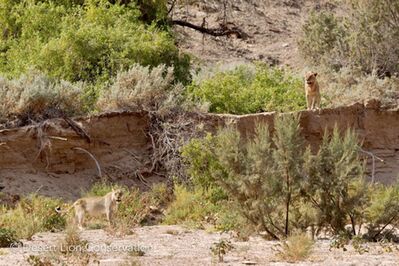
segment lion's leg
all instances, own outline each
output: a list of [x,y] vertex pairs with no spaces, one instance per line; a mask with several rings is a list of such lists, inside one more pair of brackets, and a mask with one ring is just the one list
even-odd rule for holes
[[77,224],[79,229],[81,230],[85,229],[83,227],[84,217],[85,211],[83,209],[79,208],[77,210],[76,208],[76,213],[75,215],[77,220]]
[[316,97],[315,96],[311,96],[311,110],[314,110],[315,109],[316,99],[315,100]]
[[306,95],[306,97],[307,109],[310,110],[311,108],[311,96],[310,95]]
[[110,209],[106,211],[106,215],[108,222],[109,226],[113,225],[112,224],[112,217],[113,213],[112,215],[112,210]]

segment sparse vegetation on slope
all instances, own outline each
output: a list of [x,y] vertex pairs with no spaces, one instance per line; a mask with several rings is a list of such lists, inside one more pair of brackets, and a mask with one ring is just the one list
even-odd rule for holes
[[327,105],[332,106],[342,105],[373,98],[381,100],[383,106],[394,107],[399,104],[398,94],[399,90],[399,82],[398,78],[399,68],[398,60],[399,56],[399,50],[397,44],[399,40],[399,22],[397,18],[399,14],[399,3],[394,0],[383,1],[373,0],[360,1],[356,0],[340,1],[345,10],[338,15],[334,12],[328,11],[312,12],[302,28],[302,32],[298,39],[300,51],[310,66],[321,69],[322,74],[320,76],[327,101]]

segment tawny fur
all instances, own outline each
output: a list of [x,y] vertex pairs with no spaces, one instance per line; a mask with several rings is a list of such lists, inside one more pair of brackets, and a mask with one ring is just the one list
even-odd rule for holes
[[120,189],[114,190],[101,197],[86,197],[79,199],[73,203],[71,207],[65,211],[61,211],[60,207],[57,207],[56,210],[59,214],[67,213],[74,208],[75,212],[75,220],[77,223],[79,229],[83,230],[83,224],[86,213],[91,216],[99,216],[105,214],[110,225],[112,224],[112,217],[115,210],[117,206],[121,201],[123,193]]
[[319,85],[316,78],[317,74],[316,72],[310,72],[312,71],[305,73],[305,90],[307,105],[307,109],[310,110],[319,109],[320,107],[321,97],[320,92]]

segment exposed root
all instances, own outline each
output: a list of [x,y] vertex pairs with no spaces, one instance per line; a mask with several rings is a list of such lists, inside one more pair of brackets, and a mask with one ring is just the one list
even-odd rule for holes
[[87,143],[91,143],[91,138],[90,136],[78,123],[71,119],[67,117],[63,117],[63,118],[68,124],[77,134],[78,135],[86,140]]
[[136,155],[132,152],[126,149],[124,149],[122,150],[126,152],[133,157],[138,163],[142,164],[142,163],[137,155]]
[[102,173],[101,168],[99,163],[92,153],[91,153],[85,149],[84,149],[80,147],[75,147],[71,149],[83,151],[84,152],[90,156],[94,161],[96,164],[97,169],[99,177],[102,179]]
[[35,161],[44,153],[46,160],[46,168],[47,170],[50,164],[50,158],[49,154],[51,153],[51,142],[44,129],[49,125],[45,122],[40,123],[35,125],[34,128],[36,132],[36,137],[38,141],[38,148],[39,150],[35,159]]
[[157,173],[165,173],[169,179],[176,178],[180,181],[186,182],[187,176],[185,172],[185,167],[180,154],[181,147],[186,144],[188,140],[194,137],[198,137],[201,133],[196,127],[196,121],[186,112],[178,110],[174,110],[166,116],[159,115],[155,112],[149,112],[150,119],[150,123],[148,135],[151,140],[152,149],[151,162],[151,166],[143,171],[152,174]]

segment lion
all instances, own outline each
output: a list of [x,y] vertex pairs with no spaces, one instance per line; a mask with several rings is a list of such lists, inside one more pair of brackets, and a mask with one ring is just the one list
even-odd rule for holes
[[319,109],[320,107],[321,98],[319,86],[316,77],[318,73],[310,71],[305,74],[305,90],[307,105],[307,109],[310,110]]
[[112,218],[114,210],[121,201],[123,195],[123,191],[119,189],[116,190],[112,189],[112,191],[101,197],[87,197],[81,198],[75,201],[70,208],[63,212],[59,206],[55,209],[57,213],[62,214],[68,213],[73,207],[75,210],[75,220],[77,223],[79,229],[83,231],[83,222],[85,214],[92,216],[98,216],[104,214],[106,215],[109,225],[112,225]]

